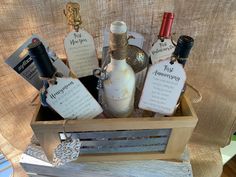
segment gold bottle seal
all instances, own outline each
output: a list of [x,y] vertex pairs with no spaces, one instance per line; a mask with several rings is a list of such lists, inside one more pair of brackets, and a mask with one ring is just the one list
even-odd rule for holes
[[79,3],[72,2],[68,2],[66,5],[66,8],[64,10],[64,15],[66,16],[68,25],[71,25],[74,29],[77,33],[82,22],[80,14],[80,7]]

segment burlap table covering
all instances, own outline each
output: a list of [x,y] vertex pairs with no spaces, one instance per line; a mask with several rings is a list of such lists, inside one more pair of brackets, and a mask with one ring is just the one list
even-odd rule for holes
[[[236,108],[236,62],[235,58],[236,44],[236,23],[235,19],[236,1],[232,0],[224,0],[220,1],[208,0],[190,0],[186,1],[182,0],[160,0],[136,1],[84,0],[80,1],[81,7],[81,14],[83,22],[82,26],[93,35],[97,48],[101,48],[102,44],[102,29],[108,26],[114,20],[124,20],[127,24],[130,30],[143,34],[146,40],[144,48],[148,50],[158,34],[162,17],[163,11],[173,11],[176,16],[174,22],[173,29],[175,40],[181,34],[191,35],[195,40],[195,44],[186,68],[189,82],[194,84],[201,92],[203,96],[202,102],[194,106],[199,118],[199,122],[189,146],[194,175],[197,177],[211,177],[220,176],[222,169],[221,158],[219,148],[228,144],[231,133],[235,130]],[[42,1],[40,0],[16,0],[12,1],[6,0],[2,0],[0,7],[0,110],[0,130],[1,134],[0,139],[0,148],[3,152],[12,162],[15,169],[13,175],[23,177],[25,174],[17,163],[20,155],[29,142],[32,134],[30,123],[34,109],[30,104],[31,98],[38,92],[6,65],[3,61],[32,33],[36,33],[42,36],[49,41],[51,47],[57,52],[60,57],[65,57],[63,42],[63,37],[68,31],[65,18],[62,13],[66,0],[57,1],[53,0]]]

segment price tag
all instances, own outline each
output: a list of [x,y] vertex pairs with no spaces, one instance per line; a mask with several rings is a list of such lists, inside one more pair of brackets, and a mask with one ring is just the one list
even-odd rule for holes
[[163,43],[159,38],[156,43],[155,43],[151,49],[150,53],[152,64],[154,64],[160,61],[161,60],[169,58],[171,56],[175,49],[175,47],[172,42],[171,39],[164,39]]
[[169,115],[173,114],[176,105],[180,95],[186,79],[186,74],[182,66],[182,65],[177,62],[174,62],[174,64],[170,64],[170,60],[168,59],[169,60],[164,60],[151,66],[149,69],[145,83],[141,98],[139,104],[139,108],[143,108],[142,109],[160,113],[165,115]]
[[64,118],[67,119],[90,119],[95,117],[101,113],[103,111],[101,107],[84,86],[78,79],[68,78],[57,78],[57,84],[55,85],[51,85],[47,88],[46,101],[54,110]]
[[83,77],[88,76],[93,74],[93,69],[99,68],[98,67],[98,61],[96,56],[96,52],[93,38],[89,33],[81,29],[80,28],[78,32],[74,31],[70,32],[67,36],[64,41],[64,44],[67,55],[70,68],[76,73],[78,77]]

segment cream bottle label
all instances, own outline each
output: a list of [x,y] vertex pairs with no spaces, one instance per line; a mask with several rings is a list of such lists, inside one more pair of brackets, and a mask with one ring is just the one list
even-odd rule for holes
[[150,53],[152,64],[154,64],[160,61],[161,60],[169,58],[171,56],[175,49],[175,47],[172,42],[171,39],[164,39],[163,43],[159,38],[156,43],[153,46],[150,51]]
[[81,29],[77,32],[73,31],[68,34],[64,41],[64,44],[67,55],[70,68],[76,73],[78,77],[84,77],[90,75],[92,75],[93,69],[99,68],[98,67],[98,63],[93,37],[87,32]]
[[143,108],[142,109],[160,113],[165,115],[169,115],[173,114],[176,105],[180,95],[186,79],[186,74],[182,66],[182,65],[177,62],[170,64],[170,60],[168,59],[169,60],[164,60],[151,66],[149,69],[142,94],[139,104],[139,108]]
[[67,119],[90,119],[95,117],[101,113],[103,111],[101,107],[84,86],[78,79],[68,78],[57,78],[57,84],[53,85],[50,85],[47,90],[46,98],[46,102],[59,114],[64,118]]

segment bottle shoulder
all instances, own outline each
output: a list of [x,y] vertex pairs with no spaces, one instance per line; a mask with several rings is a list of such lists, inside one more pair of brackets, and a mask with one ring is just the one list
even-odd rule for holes
[[107,85],[106,83],[110,83],[108,85],[113,85],[112,87],[122,86],[126,85],[130,85],[128,86],[131,87],[135,85],[135,74],[133,70],[128,64],[124,66],[120,67],[115,67],[115,68],[110,64],[107,69],[108,77],[107,81],[104,82],[105,85]]

